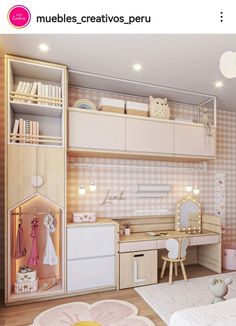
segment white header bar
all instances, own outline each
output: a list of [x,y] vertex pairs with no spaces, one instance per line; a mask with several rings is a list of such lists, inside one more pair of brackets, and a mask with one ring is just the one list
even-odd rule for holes
[[108,34],[115,33],[156,33],[154,34],[166,33],[236,33],[235,12],[236,14],[236,0],[224,0],[146,0],[140,1],[136,0],[83,0],[77,1],[67,0],[63,1],[41,0],[40,1],[24,0],[20,1],[7,0],[1,1],[0,22],[0,34],[12,34],[71,34],[94,33],[104,33]]

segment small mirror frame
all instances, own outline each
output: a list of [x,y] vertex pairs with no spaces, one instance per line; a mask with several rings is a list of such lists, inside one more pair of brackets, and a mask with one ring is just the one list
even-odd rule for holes
[[[194,196],[190,195],[183,197],[182,199],[177,202],[176,206],[175,225],[175,230],[178,231],[184,231],[187,233],[192,233],[193,230],[196,233],[201,233],[202,228],[201,225],[201,205]],[[196,213],[198,216],[198,227],[196,228],[190,228],[192,227],[185,228],[181,228],[180,225],[180,211],[181,205],[188,201],[191,201],[198,206],[198,212]]]

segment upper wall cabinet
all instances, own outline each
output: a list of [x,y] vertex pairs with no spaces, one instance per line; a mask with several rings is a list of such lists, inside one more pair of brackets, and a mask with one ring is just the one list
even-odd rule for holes
[[215,150],[216,129],[212,127],[211,134],[202,124],[198,124],[167,120],[159,120],[151,118],[137,117],[114,114],[110,113],[88,111],[76,109],[69,109],[69,151],[76,151],[84,155],[99,155],[140,158],[150,158],[154,159],[163,158],[174,160],[190,160],[195,161],[213,159],[215,158]]
[[102,115],[98,114],[101,112],[92,113],[83,111],[81,112],[75,111],[70,111],[69,116],[69,146],[71,147],[89,149],[104,150],[121,151],[125,151],[125,118],[121,116]]
[[166,121],[161,122],[157,121],[131,118],[126,120],[126,151],[134,152],[138,152],[160,154],[173,154],[174,150],[174,127],[173,123],[165,122]]
[[210,135],[208,129],[201,125],[195,125],[175,124],[174,130],[175,148],[175,155],[197,156],[210,157],[214,158],[216,153],[216,145],[215,128],[212,128]]

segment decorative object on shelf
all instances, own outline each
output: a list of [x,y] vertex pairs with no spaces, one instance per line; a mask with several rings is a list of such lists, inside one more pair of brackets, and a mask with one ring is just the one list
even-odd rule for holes
[[16,275],[16,281],[18,284],[21,283],[29,282],[33,282],[37,280],[37,272],[31,268],[23,265],[19,267],[19,270]]
[[148,104],[144,103],[130,101],[126,101],[126,114],[133,115],[148,117]]
[[125,225],[124,223],[124,234],[127,236],[129,236],[131,232],[130,225],[130,223],[126,223]]
[[221,222],[224,227],[225,223],[225,174],[223,173],[216,173],[215,176],[215,215],[220,217],[221,218]]
[[50,234],[56,231],[56,221],[55,219],[49,211],[49,214],[46,215],[44,219],[44,224],[46,228],[46,243],[44,256],[43,260],[43,264],[53,265],[57,265],[58,263],[58,258],[56,254],[55,248]]
[[46,291],[58,285],[58,283],[56,279],[57,278],[52,278],[52,280],[45,282],[43,284],[42,290],[45,291]]
[[34,280],[36,281],[31,282],[27,282],[19,283],[15,282],[14,286],[14,290],[15,294],[33,293],[38,290],[38,279]]
[[[51,308],[40,313],[34,320],[32,326],[37,326],[50,325],[52,320],[55,325],[62,325],[62,318],[63,320],[63,325],[71,325],[92,326],[109,325],[132,326],[136,325],[143,326],[154,326],[154,323],[149,319],[145,317],[138,316],[138,309],[133,305],[125,301],[117,300],[101,300],[103,301],[98,301],[92,304],[88,304],[84,302],[74,302],[61,305]],[[107,322],[109,319],[109,323]]]
[[175,231],[184,231],[187,233],[191,233],[193,230],[196,234],[201,232],[201,206],[200,204],[194,196],[188,195],[179,200],[176,205]]
[[208,108],[204,107],[202,109],[202,121],[201,121],[204,125],[206,129],[208,137],[209,136],[213,136],[212,131],[212,126],[209,120],[208,113]]
[[101,205],[110,204],[112,204],[114,200],[115,201],[121,201],[126,199],[125,192],[123,189],[118,195],[115,195],[111,194],[110,189],[108,189],[104,199],[101,203]]
[[38,283],[37,272],[31,268],[23,265],[19,267],[19,270],[16,275],[16,281],[14,285],[14,290],[15,294],[19,294],[36,292],[38,289]]
[[121,225],[119,227],[119,235],[122,236],[124,235],[124,227],[125,226]]
[[227,300],[223,297],[227,295],[228,291],[228,285],[230,285],[233,281],[232,279],[228,278],[227,277],[224,281],[220,279],[210,279],[209,284],[210,282],[210,284],[209,288],[211,293],[214,297],[212,303],[217,303],[225,300]]
[[58,85],[44,84],[40,82],[31,82],[19,81],[19,82],[16,88],[16,91],[11,91],[10,94],[10,100],[14,102],[20,102],[37,104],[46,105],[56,106],[61,107],[62,105],[61,86]]
[[18,259],[22,257],[26,256],[27,252],[24,241],[23,227],[22,225],[23,221],[22,218],[22,213],[21,208],[20,206],[18,216],[19,214],[18,225],[17,236],[16,240],[15,251],[14,255],[15,259]]
[[97,110],[96,106],[91,100],[83,98],[84,99],[79,99],[74,102],[73,107],[75,108],[89,110],[95,110],[95,111]]
[[35,214],[34,217],[32,221],[31,222],[31,232],[32,242],[32,246],[29,259],[28,260],[28,264],[31,266],[37,266],[39,263],[38,247],[37,242],[37,236],[38,238],[37,230],[39,226],[39,221]]
[[96,213],[94,212],[73,212],[72,215],[73,219],[73,223],[92,222],[96,222]]
[[149,116],[154,118],[165,119],[169,119],[170,115],[170,110],[166,98],[153,98],[151,95],[149,98],[150,102],[149,103]]
[[125,112],[125,102],[124,100],[109,98],[101,97],[103,98],[100,98],[98,106],[99,110],[102,111],[116,113],[124,114]]

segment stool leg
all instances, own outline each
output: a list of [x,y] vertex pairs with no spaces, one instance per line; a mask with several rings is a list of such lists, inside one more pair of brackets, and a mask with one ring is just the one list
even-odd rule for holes
[[173,268],[173,263],[171,260],[170,262],[169,277],[169,284],[172,284],[172,280]]
[[161,273],[160,278],[162,279],[164,275],[165,270],[167,262],[168,261],[164,260]]
[[178,265],[177,264],[179,263],[175,262],[174,264],[175,268],[175,275],[177,278],[178,274]]
[[182,271],[183,275],[185,281],[187,281],[187,277],[184,265],[182,261],[180,261]]

